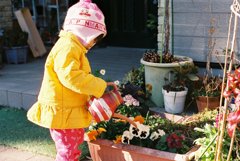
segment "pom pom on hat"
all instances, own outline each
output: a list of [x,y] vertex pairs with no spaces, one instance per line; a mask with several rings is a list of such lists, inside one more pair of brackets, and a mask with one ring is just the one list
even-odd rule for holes
[[93,4],[91,0],[80,0],[79,2],[69,8],[64,22],[63,28],[66,32],[67,31],[71,32],[77,36],[84,45],[87,45],[91,41],[101,34],[107,35],[106,34],[106,29],[105,20],[104,16],[102,12],[94,2]]

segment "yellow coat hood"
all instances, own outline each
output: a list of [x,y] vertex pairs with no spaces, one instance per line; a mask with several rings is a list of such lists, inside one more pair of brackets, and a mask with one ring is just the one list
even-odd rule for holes
[[91,70],[86,54],[87,50],[85,48],[78,40],[76,36],[69,32],[61,31],[59,39],[54,46],[48,56],[45,65],[45,69],[42,84],[38,98],[38,101],[32,106],[28,112],[27,116],[29,120],[41,126],[48,128],[62,129],[79,128],[83,128],[89,126],[92,118],[86,107],[86,103],[89,99],[90,96],[101,97],[104,92],[107,85],[105,81],[92,75]]

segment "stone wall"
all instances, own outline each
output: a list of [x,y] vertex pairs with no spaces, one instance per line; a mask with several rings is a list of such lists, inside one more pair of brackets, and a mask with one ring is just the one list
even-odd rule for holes
[[11,0],[1,0],[0,3],[0,29],[6,28],[7,27],[11,27],[12,25],[12,19],[13,21],[12,12],[12,7]]
[[[228,28],[230,16],[230,6],[233,1],[225,0],[178,0],[174,2],[173,6],[174,17],[173,21],[174,27],[174,45],[174,54],[179,55],[189,56],[195,60],[193,61],[206,62],[208,50],[209,38],[210,22],[213,22],[213,26],[215,30],[213,34],[213,39],[216,43],[215,45],[214,54],[216,50],[221,53],[226,46],[227,40]],[[159,0],[159,24],[158,31],[159,29],[158,40],[158,46],[160,50],[161,48],[162,37],[163,9],[165,0]],[[218,62],[218,58],[213,54],[211,62]],[[222,59],[223,57],[219,58]]]

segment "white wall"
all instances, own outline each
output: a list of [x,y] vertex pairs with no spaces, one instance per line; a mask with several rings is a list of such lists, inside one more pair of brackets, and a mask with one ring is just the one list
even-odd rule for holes
[[[182,55],[191,57],[195,61],[206,62],[207,56],[209,36],[210,20],[214,19],[215,23],[214,28],[215,28],[215,32],[213,36],[216,43],[214,53],[216,50],[220,52],[226,47],[227,41],[228,28],[230,15],[230,6],[232,2],[231,0],[174,0],[174,36],[174,53],[178,55]],[[163,6],[164,6],[163,0],[159,0],[159,36],[158,34],[159,45],[160,47],[162,33],[161,32]],[[212,58],[212,62],[219,62],[215,55]],[[237,40],[237,49],[240,43]],[[237,36],[240,36],[239,32]]]

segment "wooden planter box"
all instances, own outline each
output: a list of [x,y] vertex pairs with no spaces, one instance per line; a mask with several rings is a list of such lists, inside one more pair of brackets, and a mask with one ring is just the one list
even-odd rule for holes
[[90,142],[88,142],[89,150],[93,161],[190,161],[194,155],[193,155],[196,150],[198,149],[197,147],[193,147],[188,153],[184,154],[180,154],[167,152],[148,148],[141,147],[133,145],[123,144],[114,144],[112,141],[103,139],[98,139],[98,140]]
[[[200,147],[194,147],[191,149],[185,154],[180,154],[162,151],[143,147],[133,145],[125,144],[115,144],[113,141],[104,139],[98,139],[95,141],[88,142],[89,150],[93,161],[189,161],[193,158],[195,151]],[[151,112],[159,115],[163,118],[168,119],[174,122],[179,123],[183,122],[188,117],[184,117],[177,115],[151,110]]]

